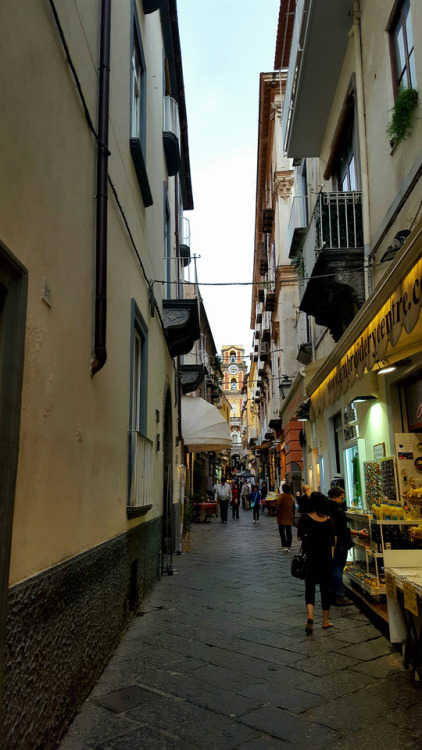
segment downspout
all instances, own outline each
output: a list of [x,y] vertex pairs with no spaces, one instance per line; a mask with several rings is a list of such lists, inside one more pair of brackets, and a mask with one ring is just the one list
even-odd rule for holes
[[109,99],[110,55],[111,5],[111,0],[102,0],[101,7],[101,28],[99,80],[98,125],[97,177],[96,247],[96,286],[95,309],[94,358],[91,364],[91,374],[95,375],[104,365],[107,359],[106,342],[107,302],[107,228],[108,212],[107,208],[108,190],[108,157]]
[[353,23],[353,30],[355,55],[357,100],[359,141],[361,145],[360,154],[361,162],[362,198],[363,204],[362,209],[363,229],[364,251],[364,273],[365,299],[368,299],[371,292],[371,284],[369,263],[370,249],[369,198],[369,181],[367,151],[366,122],[366,112],[365,108],[362,66],[361,14],[360,5],[360,0],[354,0]]

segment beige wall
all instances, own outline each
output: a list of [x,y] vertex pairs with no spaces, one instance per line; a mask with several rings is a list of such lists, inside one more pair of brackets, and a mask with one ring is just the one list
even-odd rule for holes
[[[7,24],[3,25],[1,60],[8,60],[8,67],[0,63],[0,85],[2,92],[1,140],[9,145],[0,152],[1,187],[0,212],[0,239],[29,270],[29,286],[21,428],[11,567],[12,584],[126,531],[132,523],[126,520],[129,409],[130,301],[134,298],[149,328],[148,402],[147,436],[154,442],[156,433],[162,430],[163,402],[167,383],[173,389],[174,371],[157,314],[151,318],[145,281],[111,193],[108,200],[108,360],[102,371],[92,378],[90,372],[93,342],[93,312],[95,277],[95,176],[96,152],[48,5],[35,0],[7,5]],[[112,36],[110,94],[110,146],[109,173],[121,200],[149,279],[163,278],[163,181],[167,179],[162,144],[162,45],[159,13],[139,17],[148,73],[147,165],[154,206],[144,209],[128,147],[129,125],[129,70],[130,2],[113,2],[112,7]],[[94,123],[97,119],[97,89],[99,2],[57,3],[67,41]],[[153,507],[148,520],[162,513],[162,451],[154,452]],[[51,290],[51,308],[40,298],[43,277]],[[169,203],[174,208],[173,178],[169,178]],[[160,284],[153,288],[159,300],[162,294]],[[155,422],[156,408],[160,412],[161,424]],[[178,433],[174,412],[173,437]],[[175,450],[174,465],[180,460]]]

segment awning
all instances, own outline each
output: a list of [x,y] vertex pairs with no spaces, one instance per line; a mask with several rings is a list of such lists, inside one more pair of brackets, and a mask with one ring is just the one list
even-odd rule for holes
[[182,436],[188,450],[192,452],[225,450],[232,447],[232,440],[229,425],[217,408],[200,397],[194,397],[182,396],[181,408],[182,420]]

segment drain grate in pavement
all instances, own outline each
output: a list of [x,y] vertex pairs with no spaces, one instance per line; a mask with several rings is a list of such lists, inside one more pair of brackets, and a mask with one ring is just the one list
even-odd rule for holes
[[103,706],[117,713],[120,713],[140,706],[150,701],[158,699],[159,696],[155,693],[139,687],[135,685],[116,690],[97,698],[92,698],[93,702]]

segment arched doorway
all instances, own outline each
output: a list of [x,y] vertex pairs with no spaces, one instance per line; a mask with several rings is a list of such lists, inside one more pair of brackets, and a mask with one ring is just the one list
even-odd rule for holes
[[174,525],[172,500],[173,494],[173,478],[172,474],[173,458],[173,438],[172,415],[170,390],[167,389],[165,400],[163,426],[163,504],[162,527],[162,572],[172,575],[173,571],[172,566],[172,557],[174,549]]

